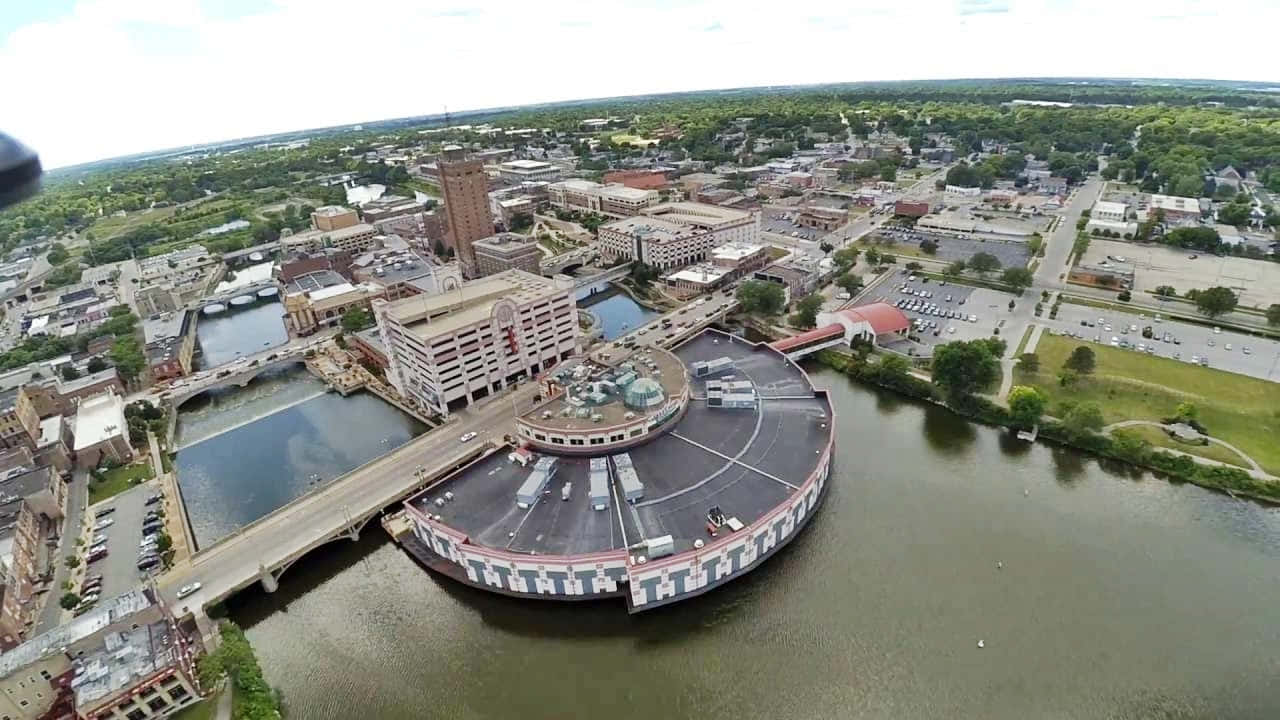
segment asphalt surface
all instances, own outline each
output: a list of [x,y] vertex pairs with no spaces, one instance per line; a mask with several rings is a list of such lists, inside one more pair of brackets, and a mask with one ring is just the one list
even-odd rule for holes
[[[968,260],[978,253],[986,253],[995,256],[1000,262],[1002,268],[1025,267],[1030,254],[1025,243],[1012,241],[984,241],[968,237],[911,230],[882,229],[879,233],[890,237],[896,244],[907,245],[917,249],[922,241],[928,239],[936,243],[938,247],[933,257],[938,260],[948,262],[959,260]],[[893,248],[885,248],[892,254]]]
[[37,620],[33,634],[40,634],[58,626],[62,611],[58,601],[63,593],[62,585],[72,572],[65,565],[64,558],[73,552],[76,539],[80,534],[87,497],[87,472],[77,469],[74,473],[67,492],[67,508],[60,536],[60,543],[54,554],[54,578],[50,592],[45,595],[46,604]]
[[[904,283],[895,284],[886,301],[896,305],[899,300],[917,300],[925,304],[936,304],[940,312],[955,311],[964,314],[964,319],[928,314],[923,308],[914,310],[907,306],[900,308],[913,322],[918,319],[936,323],[936,327],[912,330],[922,345],[936,345],[948,342],[990,337],[1000,322],[1011,316],[1006,305],[1013,296],[986,289],[949,283],[944,286],[936,282],[922,283],[918,281],[905,283],[908,290],[930,292],[933,297],[925,298],[911,295],[897,289]],[[977,316],[975,322],[968,319],[969,315]],[[933,334],[936,329],[939,335]]]
[[143,483],[90,508],[95,513],[108,506],[117,508],[108,517],[114,520],[114,524],[102,531],[95,531],[107,535],[108,556],[88,566],[88,575],[101,574],[103,578],[101,597],[114,597],[133,589],[147,576],[137,569],[143,518],[150,507],[160,507],[159,503],[149,507],[144,503],[149,495],[159,492],[154,483]]
[[[1178,359],[1189,362],[1193,356],[1208,358],[1209,367],[1280,383],[1280,342],[1258,338],[1226,330],[1215,334],[1212,328],[1168,319],[1155,322],[1153,313],[1121,313],[1063,302],[1055,320],[1048,319],[1048,308],[1038,322],[1050,330],[1068,333],[1082,339],[1110,345],[1113,338],[1153,346],[1155,355],[1172,358],[1176,352]],[[1144,338],[1140,330],[1149,325],[1159,337]],[[1165,332],[1171,335],[1169,343],[1162,340]],[[1126,333],[1122,329],[1135,327],[1139,330]],[[1080,322],[1093,323],[1093,328]],[[1247,354],[1243,351],[1246,347],[1251,351]],[[1171,341],[1175,337],[1180,344]]]

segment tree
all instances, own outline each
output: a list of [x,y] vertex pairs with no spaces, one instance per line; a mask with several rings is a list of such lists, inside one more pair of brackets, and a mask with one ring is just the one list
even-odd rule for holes
[[893,377],[901,377],[906,375],[910,369],[910,362],[905,358],[899,355],[893,354],[885,354],[881,358],[878,364],[878,372],[882,379]]
[[844,273],[836,278],[834,283],[843,290],[851,295],[855,294],[863,287],[863,282],[860,276],[850,273]]
[[1018,362],[1018,367],[1022,370],[1029,373],[1034,373],[1038,372],[1040,366],[1038,354],[1028,352],[1020,355]]
[[1219,285],[1196,293],[1194,300],[1200,312],[1210,317],[1215,317],[1234,310],[1238,302],[1238,296],[1230,289]]
[[67,592],[60,598],[59,603],[62,608],[68,610],[74,609],[79,604],[81,600],[80,596],[73,592]]
[[137,340],[133,335],[117,338],[110,352],[110,357],[117,370],[124,379],[131,380],[137,377],[145,366],[146,362],[141,348]]
[[89,373],[96,373],[107,369],[108,365],[106,361],[100,356],[94,356],[87,362],[87,369]]
[[918,262],[913,261],[906,263],[905,268],[912,272],[918,271],[922,269],[923,265]]
[[1129,302],[1131,299],[1131,292],[1128,290],[1123,290],[1117,294],[1117,300],[1124,302]]
[[933,240],[926,239],[921,241],[920,246],[921,251],[927,254],[932,255],[936,254],[939,245]]
[[67,555],[64,559],[64,563],[68,569],[73,569],[79,567],[81,563],[81,561],[79,557],[75,555]]
[[981,275],[1001,269],[1001,262],[993,255],[984,252],[980,252],[973,255],[969,260],[967,264],[968,268],[976,272]]
[[855,248],[845,248],[835,252],[832,258],[836,267],[840,272],[844,272],[851,268],[856,264],[860,251]]
[[878,265],[880,261],[880,253],[874,248],[870,248],[865,252],[864,258],[869,265]]
[[56,242],[51,244],[47,256],[47,260],[50,265],[58,265],[69,259],[70,255],[64,246]]
[[966,264],[964,260],[956,260],[947,267],[944,272],[947,276],[952,277],[958,276],[964,272],[966,268]]
[[1154,290],[1154,294],[1158,296],[1167,297],[1176,297],[1177,293],[1176,288],[1168,285],[1159,285]]
[[821,309],[823,302],[823,298],[817,294],[813,294],[801,299],[796,305],[796,311],[790,318],[791,324],[797,327],[806,328],[813,328],[816,324],[816,318],[817,314]]
[[1183,402],[1178,404],[1175,411],[1175,415],[1178,420],[1185,422],[1196,421],[1198,414],[1198,408],[1194,403],[1188,402]]
[[1022,386],[1015,386],[1010,391],[1008,398],[1010,412],[1015,424],[1020,427],[1029,428],[1037,424],[1047,408],[1048,398],[1040,391],[1034,387]]
[[1030,270],[1024,267],[1014,267],[1004,270],[1001,276],[1001,281],[1005,284],[1021,290],[1031,286],[1033,282],[1033,276]]
[[69,363],[62,365],[60,370],[60,374],[65,381],[69,381],[74,380],[80,377],[80,373],[74,366]]
[[1276,325],[1280,325],[1280,304],[1271,304],[1268,308],[1266,314],[1268,324],[1275,326]]
[[1079,373],[1075,370],[1064,367],[1058,374],[1058,381],[1060,386],[1066,388],[1074,386],[1079,379]]
[[981,341],[961,341],[943,344],[935,349],[932,364],[933,383],[944,391],[952,402],[968,396],[994,383],[1000,376],[999,364],[989,345]]
[[1063,427],[1070,433],[1079,436],[1100,431],[1104,426],[1104,419],[1100,409],[1096,403],[1081,403],[1069,402],[1064,404],[1061,414]]
[[897,259],[895,255],[888,253],[881,253],[879,259],[879,263],[883,265],[891,265],[896,263]]
[[340,322],[343,330],[348,333],[354,333],[369,327],[374,323],[369,312],[363,308],[357,307],[352,307],[345,312],[342,317]]
[[777,283],[757,280],[747,280],[739,284],[735,296],[744,312],[766,315],[775,315],[780,312],[785,304],[785,293],[782,285]]
[[822,251],[825,255],[829,255],[834,249],[834,245],[828,242],[822,241],[819,246]]
[[1076,347],[1064,363],[1064,368],[1072,370],[1080,374],[1091,374],[1094,370],[1096,366],[1096,357],[1094,351],[1086,346],[1082,345]]
[[1218,221],[1224,224],[1234,226],[1242,226],[1248,223],[1252,211],[1252,207],[1248,202],[1242,203],[1237,203],[1233,202],[1218,209],[1217,214]]

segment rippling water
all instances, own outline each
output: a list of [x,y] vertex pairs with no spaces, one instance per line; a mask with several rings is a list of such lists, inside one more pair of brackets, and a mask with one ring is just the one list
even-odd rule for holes
[[620,601],[578,605],[521,601],[474,590],[423,571],[377,533],[330,546],[286,572],[276,595],[248,592],[231,602],[232,617],[247,625],[270,682],[282,688],[292,716],[309,720],[443,718],[1163,718],[1280,718],[1280,512],[1152,477],[1112,472],[1074,453],[1026,444],[948,414],[855,386],[827,371],[814,378],[832,386],[840,433],[830,495],[805,533],[758,571],[701,598],[632,617]]
[[627,333],[658,315],[658,313],[647,309],[635,302],[630,296],[621,291],[612,290],[604,292],[602,300],[594,296],[580,306],[596,314],[600,319],[604,330],[602,339],[611,340]]
[[230,309],[219,315],[211,316],[201,315],[197,325],[197,337],[203,354],[198,365],[202,368],[214,367],[235,360],[238,355],[250,355],[287,342],[288,338],[282,318],[284,308],[278,300],[242,310]]

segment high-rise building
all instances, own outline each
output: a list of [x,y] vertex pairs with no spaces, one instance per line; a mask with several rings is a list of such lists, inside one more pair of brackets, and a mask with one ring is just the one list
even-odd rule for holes
[[454,145],[444,146],[437,163],[440,177],[440,182],[448,224],[446,243],[453,248],[467,276],[475,276],[476,265],[472,242],[494,235],[495,230],[492,216],[489,209],[487,177],[481,159],[473,157],[461,147]]

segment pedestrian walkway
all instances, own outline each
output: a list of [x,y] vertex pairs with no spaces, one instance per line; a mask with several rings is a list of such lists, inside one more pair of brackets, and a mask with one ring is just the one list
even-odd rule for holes
[[[1280,478],[1269,474],[1249,455],[1231,444],[1219,439],[1205,435],[1205,439],[1210,442],[1221,446],[1236,453],[1250,467],[1245,470],[1251,475],[1260,479],[1272,481],[1280,481]],[[1110,424],[1103,428],[1103,432],[1109,435],[1115,430],[1127,427],[1142,426],[1150,426],[1165,429],[1165,424],[1156,421],[1134,420],[1127,420]],[[1229,467],[1238,467],[1233,465],[1172,448],[1165,448],[1160,449],[1173,453],[1190,457],[1199,462]]]
[[182,503],[175,472],[165,472],[158,441],[154,433],[149,431],[148,438],[152,463],[163,500],[163,505],[165,512],[165,531],[171,540],[173,553],[172,564],[184,563],[196,549],[193,533],[189,525]]

